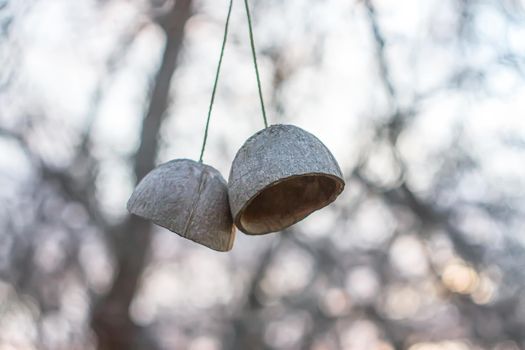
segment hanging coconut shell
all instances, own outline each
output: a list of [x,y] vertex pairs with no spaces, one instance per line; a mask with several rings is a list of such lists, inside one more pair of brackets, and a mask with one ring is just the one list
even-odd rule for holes
[[228,251],[232,248],[235,236],[235,229],[233,225],[229,207],[226,181],[217,170],[210,166],[187,159],[176,159],[163,164],[153,170],[139,183],[128,202],[127,208],[131,213],[150,220],[157,224],[186,238],[218,251]]
[[312,134],[292,125],[273,125],[257,133],[248,139],[237,153],[231,168],[228,185],[230,206],[236,226],[246,234],[257,235],[278,231],[290,226],[303,219],[313,212],[330,204],[343,190],[345,185],[342,173],[334,157],[324,144]]

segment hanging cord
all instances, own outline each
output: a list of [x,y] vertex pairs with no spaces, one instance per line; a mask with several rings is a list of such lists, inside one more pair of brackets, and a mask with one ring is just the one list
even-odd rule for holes
[[[208,136],[209,126],[214,102],[224,54],[227,40],[229,25],[233,4],[233,0],[230,0],[224,31],[224,35],[220,55],[215,77],[206,123],[203,141],[199,158],[199,162],[202,163]],[[252,21],[249,9],[248,0],[244,0],[248,24],[251,49],[257,81],[258,91],[265,128],[269,126],[268,125],[261,84],[253,35]]]
[[263,97],[260,78],[258,66],[254,40],[253,35],[252,22],[249,9],[248,0],[244,0],[247,18],[249,30],[250,41],[253,60],[257,81],[259,97],[262,111],[264,124],[267,129],[268,125],[265,107]]
[[216,93],[219,77],[223,59],[228,33],[229,25],[232,9],[233,4],[233,0],[230,0],[230,2],[227,16],[224,31],[224,35],[221,49],[220,56],[216,72],[215,79],[213,87],[211,99],[209,107],[205,129],[203,142],[199,159],[199,162],[202,163],[206,144],[207,142],[210,119],[212,111]]

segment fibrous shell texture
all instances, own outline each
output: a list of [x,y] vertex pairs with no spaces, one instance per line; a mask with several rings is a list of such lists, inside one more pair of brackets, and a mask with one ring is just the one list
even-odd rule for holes
[[229,207],[226,181],[218,171],[210,166],[187,159],[176,159],[163,164],[154,169],[139,183],[128,202],[128,210],[132,213],[147,219],[184,237],[218,251],[229,251],[232,247],[235,236],[235,232]]
[[257,235],[278,231],[290,226],[317,210],[333,202],[343,190],[345,185],[340,168],[332,154],[322,142],[313,135],[297,127],[290,125],[273,125],[257,133],[248,139],[237,153],[231,168],[228,185],[230,206],[236,226],[242,231],[248,234]]

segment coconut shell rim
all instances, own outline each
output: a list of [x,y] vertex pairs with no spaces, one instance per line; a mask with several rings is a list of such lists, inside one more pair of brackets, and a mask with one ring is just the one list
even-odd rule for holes
[[[266,185],[260,189],[253,195],[249,199],[238,211],[233,219],[234,224],[239,230],[245,234],[255,236],[263,235],[275,232],[278,232],[290,227],[303,220],[315,212],[333,203],[344,190],[346,184],[343,178],[334,174],[319,172],[307,172],[309,173],[296,174],[281,178]],[[305,215],[278,230],[270,230],[258,233],[253,233],[249,232],[242,226],[241,221],[242,215],[248,206],[265,190],[278,184],[294,178],[303,177],[306,176],[323,176],[332,179],[336,184],[336,191],[326,200],[315,206],[315,208]]]
[[[153,219],[145,214],[132,209],[133,205],[131,200],[136,189],[145,178],[153,172],[158,169],[169,164],[177,162],[188,162],[202,167],[202,171],[210,170],[217,172],[221,177],[223,183],[227,186],[227,182],[219,171],[214,167],[208,164],[187,158],[176,158],[157,165],[144,176],[136,185],[131,195],[126,204],[126,208],[129,213],[174,233],[180,237],[191,241],[201,246],[203,246],[218,252],[227,252],[232,251],[236,236],[236,227],[232,220],[230,235],[227,248],[225,249],[218,249],[218,248],[198,241],[191,235],[186,236],[176,231],[164,224],[163,224],[157,220]],[[231,209],[230,210],[230,216],[232,216]],[[228,200],[228,208],[230,207]]]
[[139,217],[144,220],[148,221],[156,225],[176,234],[182,238],[186,239],[208,248],[218,252],[227,252],[232,251],[236,236],[236,226],[232,224],[232,229],[229,242],[228,248],[224,250],[204,244],[201,242],[199,242],[193,238],[188,236],[185,236],[179,233],[152,219],[144,216],[137,213],[131,213],[131,214]]

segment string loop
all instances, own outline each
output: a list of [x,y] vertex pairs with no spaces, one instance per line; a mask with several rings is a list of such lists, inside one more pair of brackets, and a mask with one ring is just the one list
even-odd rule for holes
[[[218,64],[217,68],[208,112],[204,134],[204,137],[200,154],[199,161],[202,163],[208,136],[209,126],[219,78],[228,35],[229,25],[233,4],[233,0],[230,0],[224,31],[223,40]],[[258,66],[254,40],[253,35],[252,21],[249,8],[248,0],[244,0],[245,7],[247,18],[252,56],[256,77],[259,97],[262,113],[264,125],[266,129],[268,125],[262,90],[261,81]]]

